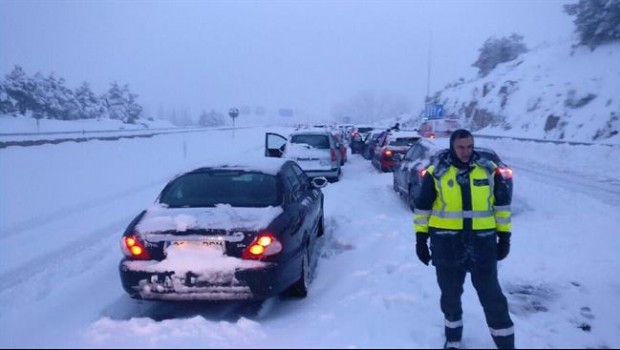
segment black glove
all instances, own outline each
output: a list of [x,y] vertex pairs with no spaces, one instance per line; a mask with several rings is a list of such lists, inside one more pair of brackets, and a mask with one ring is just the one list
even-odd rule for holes
[[417,233],[416,236],[416,253],[420,261],[426,265],[429,265],[431,258],[430,252],[427,243],[430,234],[422,233]]
[[498,232],[498,238],[499,238],[497,246],[497,260],[500,261],[507,257],[509,253],[510,249],[510,241],[511,233],[509,232]]

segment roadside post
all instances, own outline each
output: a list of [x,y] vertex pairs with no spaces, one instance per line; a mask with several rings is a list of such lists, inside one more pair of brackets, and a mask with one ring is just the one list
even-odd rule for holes
[[232,132],[232,136],[234,139],[235,135],[235,119],[238,117],[239,113],[239,109],[235,107],[234,107],[229,110],[229,115],[232,119],[233,125]]

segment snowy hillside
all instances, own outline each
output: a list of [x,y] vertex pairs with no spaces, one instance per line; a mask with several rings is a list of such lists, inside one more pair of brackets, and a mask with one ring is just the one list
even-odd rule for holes
[[481,134],[498,135],[526,135],[532,138],[542,138],[556,140],[591,141],[606,143],[620,143],[620,113],[620,43],[603,45],[592,51],[586,47],[572,47],[573,40],[552,44],[547,44],[534,48],[514,60],[499,65],[485,77],[455,83],[436,93],[436,101],[443,104],[448,114],[458,115],[466,126]]

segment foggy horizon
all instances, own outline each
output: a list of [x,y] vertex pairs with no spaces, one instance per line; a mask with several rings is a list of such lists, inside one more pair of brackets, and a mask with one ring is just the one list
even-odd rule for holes
[[[2,78],[18,64],[31,76],[38,72],[46,76],[52,73],[65,79],[69,88],[74,89],[86,80],[98,95],[108,90],[110,83],[128,84],[140,103],[154,116],[161,110],[187,110],[195,118],[203,110],[226,111],[233,106],[263,107],[270,111],[288,107],[312,119],[329,119],[333,107],[365,91],[401,96],[409,102],[413,111],[421,109],[428,86],[431,94],[459,78],[473,79],[478,71],[470,65],[478,58],[478,50],[489,37],[499,38],[515,33],[522,35],[528,48],[533,49],[542,44],[570,38],[573,32],[572,18],[563,12],[563,5],[575,1],[338,1],[301,1],[175,2],[157,1],[97,2],[75,1],[9,1],[0,2],[0,41],[2,45],[0,67]],[[431,74],[428,82],[429,48],[431,55]]]

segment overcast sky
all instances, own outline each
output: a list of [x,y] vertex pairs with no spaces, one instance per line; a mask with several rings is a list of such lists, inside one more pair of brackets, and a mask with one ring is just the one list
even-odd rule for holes
[[553,0],[313,1],[142,1],[0,0],[0,72],[3,76],[19,63],[30,76],[39,71],[47,76],[51,72],[66,79],[69,87],[74,88],[87,80],[98,94],[104,92],[111,82],[127,83],[154,116],[159,109],[185,108],[194,113],[211,108],[226,110],[232,106],[263,106],[269,109],[292,108],[318,117],[329,113],[333,104],[346,100],[362,90],[392,93],[407,97],[414,108],[420,109],[427,89],[429,42],[432,37],[432,63],[430,86],[432,92],[461,77],[473,78],[477,71],[470,66],[478,58],[478,50],[487,38],[507,36],[514,32],[523,35],[528,47],[570,38],[573,31],[572,18],[563,12],[562,5],[577,1]]

